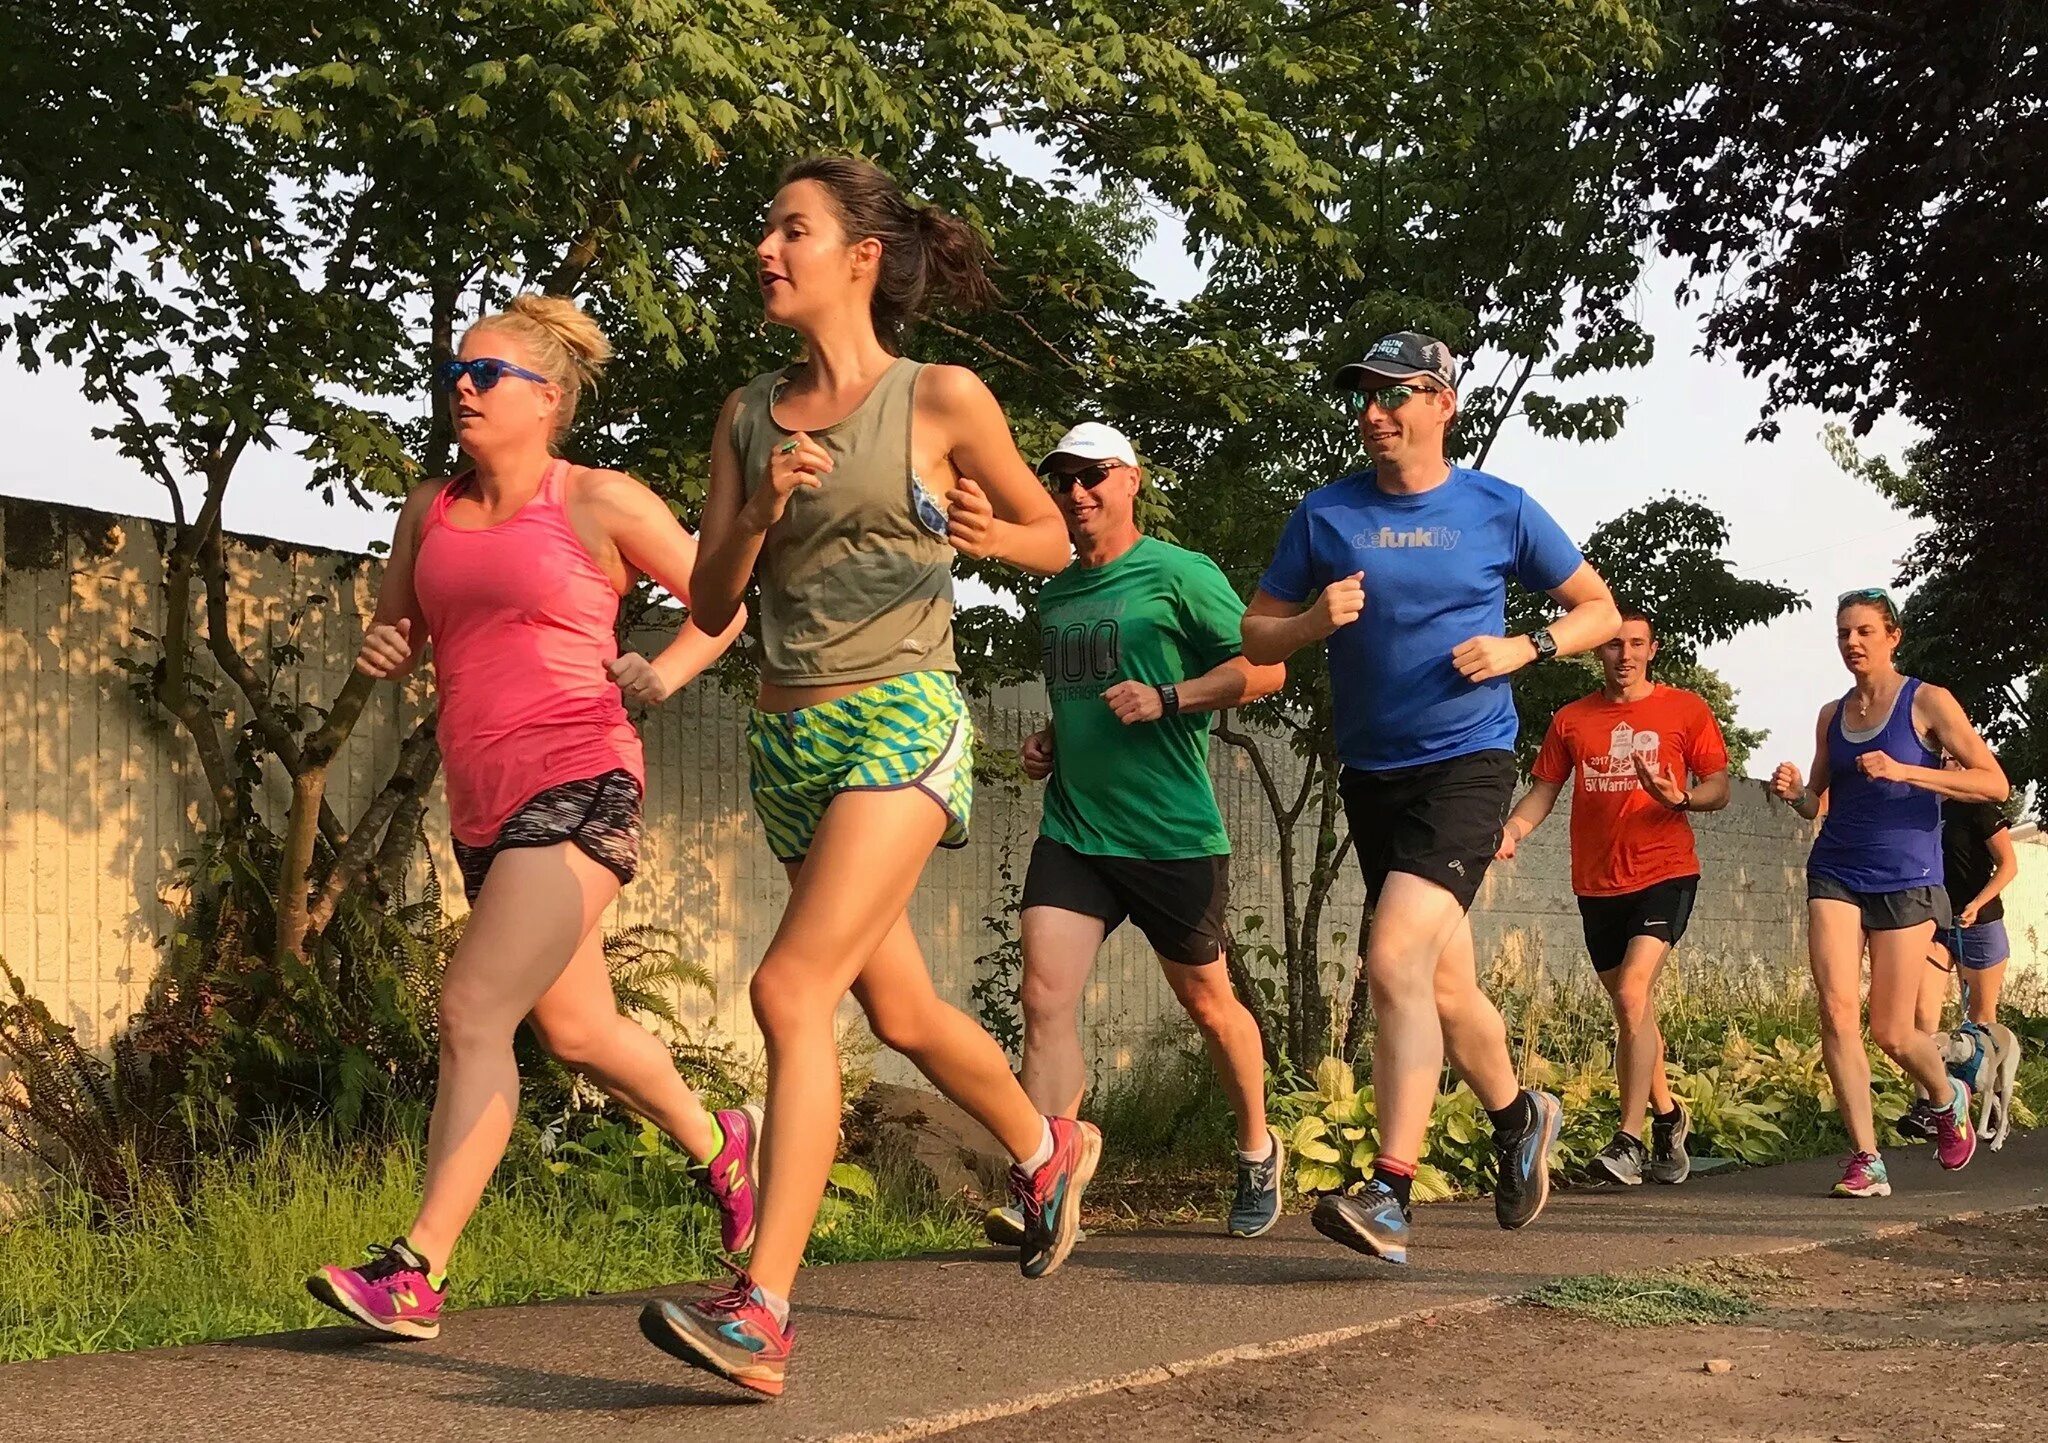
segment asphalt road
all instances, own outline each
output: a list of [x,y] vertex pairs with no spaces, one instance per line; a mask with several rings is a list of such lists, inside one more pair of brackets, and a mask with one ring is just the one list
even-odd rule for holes
[[1827,1161],[1697,1180],[1685,1187],[1560,1193],[1534,1228],[1502,1234],[1485,1201],[1421,1209],[1410,1268],[1387,1267],[1321,1240],[1298,1211],[1259,1241],[1179,1230],[1103,1234],[1083,1244],[1059,1275],[1031,1284],[995,1251],[821,1269],[801,1281],[789,1393],[773,1404],[734,1391],[648,1347],[636,1330],[641,1294],[456,1314],[435,1343],[392,1343],[340,1327],[203,1346],[0,1366],[0,1443],[365,1438],[637,1443],[742,1434],[751,1439],[910,1438],[1120,1387],[1141,1387],[1192,1371],[1324,1345],[1446,1308],[1481,1309],[1548,1279],[1831,1242],[1968,1214],[2048,1206],[2048,1133],[2015,1139],[1958,1175],[1940,1173],[1925,1147],[1890,1154],[1896,1195],[1857,1203],[1825,1197],[1839,1164]]

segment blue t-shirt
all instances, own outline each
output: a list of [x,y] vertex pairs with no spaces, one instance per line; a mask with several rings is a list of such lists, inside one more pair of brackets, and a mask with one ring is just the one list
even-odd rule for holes
[[1390,494],[1378,488],[1373,470],[1361,470],[1310,493],[1290,517],[1260,588],[1278,599],[1298,604],[1331,582],[1363,572],[1364,613],[1328,639],[1339,759],[1353,768],[1382,771],[1515,746],[1519,726],[1508,678],[1469,684],[1453,666],[1451,651],[1473,637],[1505,632],[1505,583],[1510,574],[1531,590],[1548,591],[1565,582],[1583,562],[1582,553],[1548,513],[1521,489],[1483,472],[1454,467],[1445,483],[1421,494]]

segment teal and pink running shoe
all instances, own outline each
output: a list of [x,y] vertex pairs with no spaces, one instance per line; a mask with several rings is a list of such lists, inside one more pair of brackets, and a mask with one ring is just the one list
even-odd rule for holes
[[1858,1152],[1850,1154],[1842,1179],[1832,1188],[1832,1195],[1838,1197],[1861,1198],[1888,1196],[1892,1193],[1886,1166],[1881,1157],[1871,1153]]
[[1941,1168],[1952,1171],[1960,1169],[1970,1162],[1976,1149],[1977,1137],[1971,1117],[1972,1092],[1967,1083],[1951,1078],[1953,1096],[1951,1105],[1937,1109],[1934,1115],[1934,1148]]
[[1048,1119],[1054,1142],[1053,1156],[1032,1175],[1013,1165],[1010,1174],[1010,1195],[1024,1222],[1024,1240],[1019,1250],[1020,1269],[1024,1277],[1035,1279],[1049,1275],[1064,1262],[1076,1241],[1084,1192],[1099,1163],[1102,1141],[1100,1132],[1093,1124],[1056,1117]]
[[707,1164],[707,1185],[721,1209],[721,1244],[728,1254],[737,1254],[752,1247],[756,1227],[758,1164],[762,1111],[758,1106],[748,1105],[741,1108],[721,1110],[714,1115],[725,1140],[720,1150]]
[[752,1391],[773,1397],[783,1393],[787,1365],[793,1345],[793,1327],[777,1324],[761,1293],[745,1271],[734,1267],[734,1284],[719,1294],[685,1303],[653,1301],[643,1309],[639,1322],[644,1337],[656,1347],[690,1365],[715,1374]]
[[388,1247],[371,1245],[368,1262],[353,1268],[326,1264],[307,1280],[307,1290],[317,1301],[364,1325],[401,1338],[424,1340],[438,1336],[442,1307],[448,1291],[445,1277],[436,1286],[427,1263],[401,1237]]

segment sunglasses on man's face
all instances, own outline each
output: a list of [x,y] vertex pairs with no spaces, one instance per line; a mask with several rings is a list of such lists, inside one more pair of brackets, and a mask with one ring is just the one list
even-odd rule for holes
[[1065,494],[1076,481],[1091,492],[1105,481],[1109,475],[1121,468],[1123,463],[1109,459],[1077,470],[1046,470],[1040,474],[1048,489],[1056,495]]
[[1418,394],[1440,394],[1444,388],[1398,384],[1374,389],[1353,389],[1350,394],[1356,411],[1362,413],[1375,403],[1385,412],[1394,412]]
[[464,374],[470,378],[477,392],[491,391],[506,375],[514,376],[544,385],[552,383],[548,377],[499,358],[481,357],[470,360],[448,360],[438,363],[432,372],[436,389],[443,393],[454,394]]

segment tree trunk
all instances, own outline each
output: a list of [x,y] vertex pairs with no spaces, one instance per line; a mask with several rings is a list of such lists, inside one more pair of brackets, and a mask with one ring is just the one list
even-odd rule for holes
[[278,922],[275,957],[280,963],[288,956],[304,960],[308,935],[310,900],[309,876],[328,771],[325,763],[307,766],[292,776],[293,796],[284,841],[278,889]]

